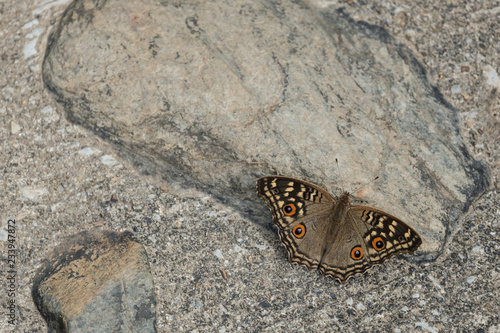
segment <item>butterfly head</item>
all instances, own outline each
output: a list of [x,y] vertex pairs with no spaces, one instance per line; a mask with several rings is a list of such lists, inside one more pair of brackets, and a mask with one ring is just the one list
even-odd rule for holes
[[350,193],[348,192],[344,192],[338,199],[338,201],[339,203],[344,205],[347,206],[350,204]]

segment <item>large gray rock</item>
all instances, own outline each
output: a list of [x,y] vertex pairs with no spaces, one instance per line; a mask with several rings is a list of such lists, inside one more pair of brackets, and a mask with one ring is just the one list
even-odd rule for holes
[[203,188],[227,203],[247,210],[258,220],[270,223],[270,216],[255,194],[255,178],[265,174],[279,174],[298,177],[317,183],[338,195],[343,187],[347,190],[358,189],[378,176],[377,180],[356,194],[372,205],[398,216],[419,231],[424,239],[421,254],[435,258],[469,204],[488,186],[489,178],[486,167],[471,158],[459,132],[456,111],[427,79],[426,71],[407,48],[396,41],[381,28],[353,21],[340,12],[316,12],[301,2],[259,1],[188,1],[176,2],[137,0],[127,2],[82,0],[73,2],[50,37],[43,67],[44,82],[63,105],[69,118],[115,144],[121,153],[131,156],[136,164],[148,172],[160,172],[168,182],[179,182]]

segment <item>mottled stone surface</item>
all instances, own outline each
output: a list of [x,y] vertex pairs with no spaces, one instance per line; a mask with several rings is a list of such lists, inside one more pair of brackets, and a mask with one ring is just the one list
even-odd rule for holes
[[83,232],[66,238],[43,262],[34,279],[32,292],[34,300],[40,312],[44,317],[51,332],[156,332],[156,302],[152,277],[144,247],[135,241],[130,232],[108,232]]
[[[317,332],[451,332],[495,333],[500,330],[500,280],[498,275],[500,183],[500,89],[499,85],[500,53],[498,3],[488,2],[419,0],[415,2],[314,0],[319,5],[330,4],[333,12],[340,8],[355,20],[383,27],[399,42],[408,47],[429,72],[430,79],[454,107],[465,144],[475,158],[488,164],[492,175],[492,189],[473,202],[436,260],[429,262],[415,262],[396,257],[343,285],[288,263],[285,250],[280,244],[269,213],[262,202],[262,218],[256,223],[255,217],[188,186],[181,187],[157,177],[140,174],[129,160],[121,158],[113,144],[81,126],[68,121],[63,109],[46,87],[42,78],[42,65],[49,33],[54,30],[71,0],[39,1],[2,0],[0,4],[0,114],[5,125],[0,127],[0,186],[0,252],[5,259],[8,254],[7,222],[10,217],[16,219],[16,294],[11,299],[6,291],[0,293],[0,304],[15,300],[15,324],[9,324],[5,307],[1,307],[0,332],[47,332],[47,325],[33,301],[31,291],[34,278],[42,260],[67,236],[86,230],[130,230],[146,249],[155,283],[157,331],[162,332],[236,332],[240,331],[299,332],[305,329]],[[0,278],[6,282],[5,270],[0,268]],[[344,178],[344,188],[352,190],[348,180]],[[328,187],[321,179],[310,179]],[[330,191],[338,188],[334,179]],[[388,210],[396,214],[392,206],[383,206]],[[380,207],[377,199],[368,202]],[[140,8],[131,14],[142,13]]]
[[[64,105],[68,118],[116,144],[120,152],[132,155],[136,164],[153,163],[148,172],[160,172],[167,181],[197,185],[226,202],[260,215],[264,212],[254,196],[255,179],[264,174],[279,174],[303,178],[317,183],[338,194],[342,184],[348,190],[356,190],[378,176],[378,180],[359,193],[368,203],[397,215],[417,229],[424,238],[421,254],[436,257],[461,215],[486,187],[489,180],[487,169],[472,158],[465,147],[457,125],[456,111],[427,79],[426,71],[407,48],[394,40],[384,29],[364,23],[356,23],[339,11],[317,12],[299,2],[289,3],[266,1],[186,1],[175,3],[138,0],[128,2],[84,0],[73,3],[50,39],[43,68],[45,84]],[[335,162],[340,160],[340,176]]]

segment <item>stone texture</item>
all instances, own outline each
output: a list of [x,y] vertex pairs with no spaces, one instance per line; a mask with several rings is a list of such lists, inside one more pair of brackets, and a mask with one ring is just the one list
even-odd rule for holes
[[379,176],[378,180],[356,194],[372,205],[390,212],[414,226],[424,237],[421,255],[436,257],[471,201],[484,191],[489,181],[487,168],[470,157],[459,132],[456,111],[427,79],[426,71],[407,48],[397,42],[381,28],[349,19],[340,11],[316,12],[300,2],[246,1],[185,1],[177,3],[136,0],[128,2],[83,0],[72,3],[49,40],[43,71],[45,84],[64,105],[68,117],[117,145],[122,153],[132,155],[136,165],[152,163],[147,172],[159,172],[169,181],[197,185],[226,202],[262,216],[264,212],[254,193],[255,179],[263,174],[279,174],[304,178],[339,194],[342,187],[353,191]]
[[81,232],[66,239],[45,259],[34,280],[32,294],[39,311],[44,317],[51,332],[156,332],[156,302],[152,277],[144,247],[135,241],[129,232],[120,233],[107,231],[100,233]]
[[[47,332],[47,324],[37,309],[31,295],[33,280],[42,259],[66,236],[85,230],[131,230],[147,250],[157,294],[157,330],[161,332],[236,332],[240,331],[289,332],[311,331],[324,332],[479,332],[495,333],[500,330],[500,280],[498,276],[498,255],[500,250],[499,207],[500,152],[499,147],[500,92],[482,74],[491,72],[489,65],[499,74],[500,56],[498,4],[494,2],[448,1],[347,1],[316,0],[342,9],[356,20],[384,27],[401,43],[409,47],[429,72],[430,79],[454,106],[465,142],[475,158],[483,160],[491,169],[493,188],[473,203],[436,261],[415,263],[397,257],[342,285],[287,262],[286,252],[280,245],[269,214],[263,204],[263,224],[254,223],[255,215],[241,215],[242,209],[235,209],[189,187],[178,187],[154,177],[139,174],[130,162],[117,155],[111,144],[84,128],[68,121],[63,110],[43,84],[41,69],[48,35],[54,29],[70,1],[28,1],[0,0],[2,23],[0,30],[0,114],[6,125],[0,127],[0,183],[2,187],[0,229],[5,230],[8,217],[17,218],[17,238],[16,325],[9,324],[4,310],[0,324],[0,332]],[[36,197],[24,196],[26,188],[47,190],[47,194]],[[0,240],[0,253],[7,257],[7,243]],[[8,304],[7,292],[1,292],[0,304]],[[112,155],[120,164],[103,163]],[[5,270],[0,270],[0,278],[5,281]]]

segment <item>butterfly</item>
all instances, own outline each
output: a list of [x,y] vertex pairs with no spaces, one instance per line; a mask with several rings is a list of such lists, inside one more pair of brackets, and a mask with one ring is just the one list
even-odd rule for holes
[[350,206],[350,193],[346,192],[336,199],[325,190],[313,184],[295,178],[279,176],[269,176],[257,179],[257,192],[266,201],[272,212],[281,242],[288,249],[289,261],[303,265],[310,269],[318,269],[324,274],[344,282],[354,274],[365,272],[375,264],[379,264],[394,255],[402,253],[412,253],[422,244],[422,240],[415,230],[399,219],[381,210],[366,206]]

